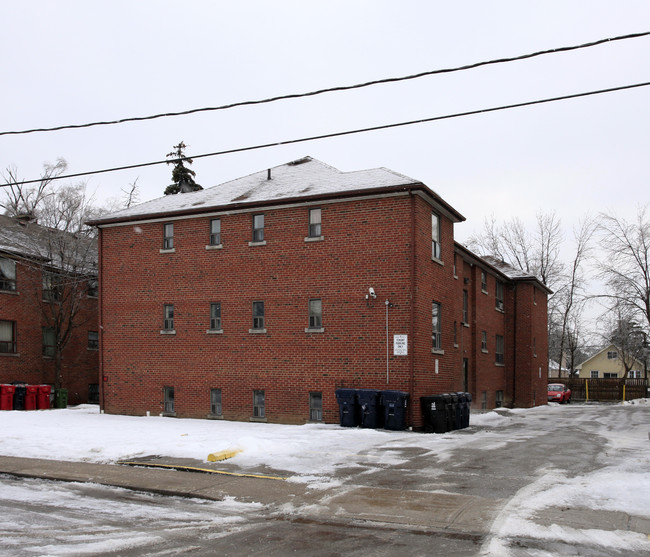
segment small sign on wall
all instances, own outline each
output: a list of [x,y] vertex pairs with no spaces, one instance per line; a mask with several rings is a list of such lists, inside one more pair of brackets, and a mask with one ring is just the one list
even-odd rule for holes
[[408,355],[408,335],[399,335],[395,334],[394,337],[394,356],[404,356]]

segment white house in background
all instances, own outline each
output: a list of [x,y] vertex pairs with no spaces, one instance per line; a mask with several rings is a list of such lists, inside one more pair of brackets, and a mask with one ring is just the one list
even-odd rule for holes
[[[577,366],[579,377],[584,379],[621,378],[625,377],[625,367],[623,359],[624,355],[615,345],[611,344],[606,347]],[[628,378],[644,378],[644,363],[628,355],[632,363]]]

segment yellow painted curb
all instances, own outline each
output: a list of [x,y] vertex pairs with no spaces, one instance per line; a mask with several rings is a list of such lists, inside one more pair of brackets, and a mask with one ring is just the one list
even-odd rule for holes
[[213,462],[225,460],[233,457],[242,451],[242,449],[227,449],[216,453],[212,453],[208,455],[207,459],[209,462]]
[[160,468],[167,469],[171,469],[183,471],[200,472],[205,473],[226,475],[238,477],[242,477],[285,481],[287,478],[283,477],[241,473],[221,471],[207,468],[203,468],[180,465],[171,465],[138,461],[118,461],[117,464],[138,467]]

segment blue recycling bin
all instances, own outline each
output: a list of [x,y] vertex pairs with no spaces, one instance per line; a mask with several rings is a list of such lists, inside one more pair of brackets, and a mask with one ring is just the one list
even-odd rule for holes
[[360,426],[364,428],[379,428],[383,426],[383,416],[381,410],[381,392],[374,389],[357,389],[357,402],[360,414]]
[[359,414],[357,404],[356,390],[354,389],[341,388],[335,391],[337,402],[339,406],[340,425],[344,427],[357,427],[359,424]]
[[383,408],[384,425],[385,429],[397,431],[406,429],[407,425],[407,410],[409,394],[405,392],[399,391],[388,390],[381,393],[381,405]]

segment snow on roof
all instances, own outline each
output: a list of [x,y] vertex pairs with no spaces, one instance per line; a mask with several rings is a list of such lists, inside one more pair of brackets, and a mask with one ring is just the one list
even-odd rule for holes
[[[97,251],[96,240],[43,226],[36,223],[7,216],[0,214],[0,252],[24,257],[42,262],[54,267],[96,274]],[[61,255],[62,248],[65,253]]]
[[353,192],[391,187],[419,185],[425,187],[421,182],[385,168],[380,168],[349,172],[344,172],[308,156],[303,158],[208,188],[199,191],[165,196],[93,220],[90,224],[100,225],[107,222],[143,218],[160,214],[180,213],[217,208],[222,209],[243,204],[271,203],[275,201],[281,202],[296,198],[338,194],[345,195]]
[[493,267],[497,269],[510,279],[514,280],[521,279],[537,279],[534,275],[530,274],[518,269],[507,263],[493,256],[486,255],[480,257]]

